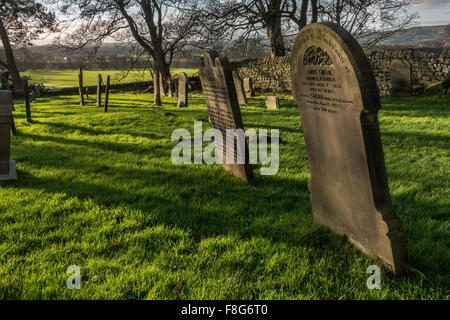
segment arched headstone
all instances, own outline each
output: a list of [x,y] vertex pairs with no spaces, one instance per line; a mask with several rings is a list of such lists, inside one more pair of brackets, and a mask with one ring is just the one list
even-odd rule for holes
[[411,96],[412,92],[411,77],[411,68],[409,63],[402,60],[397,59],[392,61],[390,68],[391,78],[391,94],[394,96]]
[[266,108],[269,109],[275,110],[280,109],[279,98],[276,96],[266,96],[265,98]]
[[407,267],[407,257],[404,236],[400,230],[401,222],[394,212],[391,201],[388,185],[377,115],[377,111],[381,108],[377,86],[368,60],[357,42],[346,30],[334,23],[310,24],[302,29],[296,39],[292,56],[292,79],[294,95],[299,107],[311,173],[310,188],[310,198],[315,221],[341,234],[345,234],[351,242],[364,252],[382,259],[386,265],[396,274],[402,273]]

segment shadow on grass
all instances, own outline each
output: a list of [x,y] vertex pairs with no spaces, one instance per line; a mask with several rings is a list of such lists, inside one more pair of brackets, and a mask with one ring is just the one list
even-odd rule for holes
[[[61,193],[84,200],[92,200],[102,207],[121,206],[156,214],[157,219],[151,223],[177,227],[190,231],[196,240],[225,235],[236,235],[241,238],[263,237],[275,243],[285,243],[290,246],[313,248],[319,257],[323,254],[335,255],[334,260],[348,260],[342,250],[351,246],[342,238],[313,223],[306,180],[295,176],[288,178],[281,176],[256,176],[255,186],[246,185],[217,166],[177,166],[170,164],[170,148],[121,143],[75,139],[31,133],[22,133],[20,138],[40,142],[50,142],[58,145],[38,144],[17,146],[19,181],[10,187],[40,190],[50,193]],[[411,227],[405,232],[408,243],[412,244],[424,234],[420,233],[421,221],[431,218],[443,222],[444,216],[434,216],[434,212],[447,210],[443,203],[439,204],[415,200],[414,196],[398,194],[393,197],[393,201],[400,214],[410,211],[415,212],[405,220]],[[139,131],[140,123],[136,125],[136,130],[120,128],[108,131],[64,123],[37,121],[38,124],[50,126],[63,132],[78,131],[86,135],[95,136],[117,134],[145,137],[153,140],[168,139],[165,135]],[[425,269],[425,273],[432,278],[447,276],[448,261],[440,248],[428,242],[426,248],[431,256],[438,260],[430,261],[418,254],[412,256],[413,267],[417,264]],[[291,127],[270,125],[271,118],[263,122],[269,125],[246,121],[243,107],[244,122],[246,127],[263,127],[301,135],[299,130]],[[441,135],[428,135],[421,133],[413,133],[419,142],[435,142],[447,138]],[[207,117],[206,110],[193,109],[180,109],[180,115],[189,114],[192,119]],[[31,173],[46,168],[62,169],[63,174],[37,176]],[[145,155],[158,164],[158,168],[146,169],[138,164]],[[411,137],[411,133],[382,132],[389,137],[404,138]],[[445,241],[446,234],[441,232],[432,235],[439,241]],[[406,183],[417,181],[417,175],[402,177]],[[250,110],[255,117],[267,116],[267,112]],[[136,163],[132,163],[128,156],[137,156]],[[34,170],[21,170],[21,163]],[[82,153],[72,146],[86,147]],[[98,148],[111,154],[97,153]],[[148,109],[144,105],[132,108]],[[282,118],[283,114],[277,113],[276,117]],[[294,168],[301,171],[301,164]],[[444,284],[441,289],[447,289]]]
[[[125,204],[130,208],[146,211],[158,211],[159,223],[166,225],[175,225],[183,229],[189,229],[197,240],[213,236],[228,235],[237,235],[244,238],[263,237],[272,241],[287,243],[291,245],[307,245],[312,244],[337,248],[332,240],[340,238],[326,232],[322,232],[319,227],[311,229],[311,233],[295,233],[296,225],[292,223],[292,218],[298,218],[312,224],[312,218],[306,181],[267,176],[257,177],[255,186],[247,185],[223,170],[217,164],[214,169],[203,170],[204,166],[178,166],[172,165],[158,169],[126,168],[119,170],[113,165],[109,166],[86,159],[85,165],[65,154],[63,148],[54,148],[50,151],[45,145],[35,145],[34,149],[36,157],[21,160],[37,170],[45,170],[49,168],[76,170],[79,176],[93,177],[88,181],[73,181],[77,178],[62,178],[39,177],[19,169],[20,180],[12,187],[42,190],[51,193],[62,193],[85,200],[90,199],[105,207]],[[167,195],[163,196],[145,186],[150,185],[165,190],[177,190],[177,195],[173,196]],[[110,178],[116,184],[97,183],[102,180],[102,175]],[[156,159],[170,157],[162,154],[151,156]],[[128,152],[144,152],[132,148]],[[61,161],[60,157],[66,157],[68,161]],[[126,185],[132,180],[134,186]],[[48,153],[54,156],[48,158]]]

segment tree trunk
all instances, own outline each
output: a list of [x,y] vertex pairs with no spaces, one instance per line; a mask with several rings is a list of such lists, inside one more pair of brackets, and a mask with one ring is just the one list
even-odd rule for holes
[[266,18],[267,33],[270,44],[271,50],[271,57],[284,56],[286,55],[286,53],[284,41],[281,28],[281,11],[280,7],[282,1],[276,0],[272,1],[270,6],[268,9],[267,20]]
[[167,96],[168,94],[168,84],[170,80],[171,76],[170,71],[170,65],[166,62],[165,55],[162,49],[162,48],[158,50],[155,50],[155,63],[157,64],[157,68],[160,72],[161,76],[160,80],[162,84],[160,88],[160,91],[162,95]]
[[307,25],[307,15],[309,0],[302,0],[301,6],[300,9],[299,29],[299,31],[304,27]]
[[11,45],[8,37],[7,32],[4,26],[2,19],[0,17],[0,36],[2,40],[3,47],[6,57],[8,66],[8,70],[10,73],[12,77],[14,85],[14,90],[20,90],[23,88],[22,81],[20,77],[20,74],[15,61]]
[[318,0],[311,0],[311,7],[312,14],[311,23],[317,23],[318,21]]
[[286,52],[284,44],[284,40],[280,29],[281,27],[281,22],[280,24],[272,25],[268,26],[267,30],[268,36],[270,43],[271,53],[271,57],[285,56]]

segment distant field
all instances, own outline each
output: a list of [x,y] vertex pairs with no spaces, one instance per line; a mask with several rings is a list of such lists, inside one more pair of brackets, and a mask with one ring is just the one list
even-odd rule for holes
[[[73,87],[78,86],[78,70],[28,70],[21,73],[21,75],[30,77],[30,83],[42,83],[47,87],[63,88],[64,87]],[[105,70],[101,71],[97,70],[83,72],[84,78],[84,85],[89,86],[97,85],[97,75],[101,73],[104,80],[109,73],[112,83],[127,83],[151,80],[151,75],[149,71],[144,72],[136,70],[129,72],[127,76],[123,70]],[[192,76],[197,73],[197,69],[172,69],[172,74],[177,74],[182,71],[186,72],[188,76]]]

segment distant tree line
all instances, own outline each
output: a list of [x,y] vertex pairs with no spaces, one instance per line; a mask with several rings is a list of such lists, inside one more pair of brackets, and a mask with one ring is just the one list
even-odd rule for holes
[[[306,24],[325,21],[338,23],[354,35],[364,46],[369,47],[398,31],[413,25],[416,18],[410,7],[413,0],[203,0],[0,0],[0,34],[4,51],[0,58],[0,66],[8,70],[17,86],[21,86],[18,69],[36,68],[51,69],[83,68],[102,69],[145,68],[161,75],[163,81],[171,80],[170,68],[184,63],[189,65],[205,50],[214,49],[236,60],[267,56],[284,56],[291,50],[294,37]],[[56,35],[55,44],[63,53],[59,57],[39,56],[37,52],[25,50],[44,32],[51,32]],[[106,42],[112,39],[119,44],[128,43],[128,54],[98,54]]]

